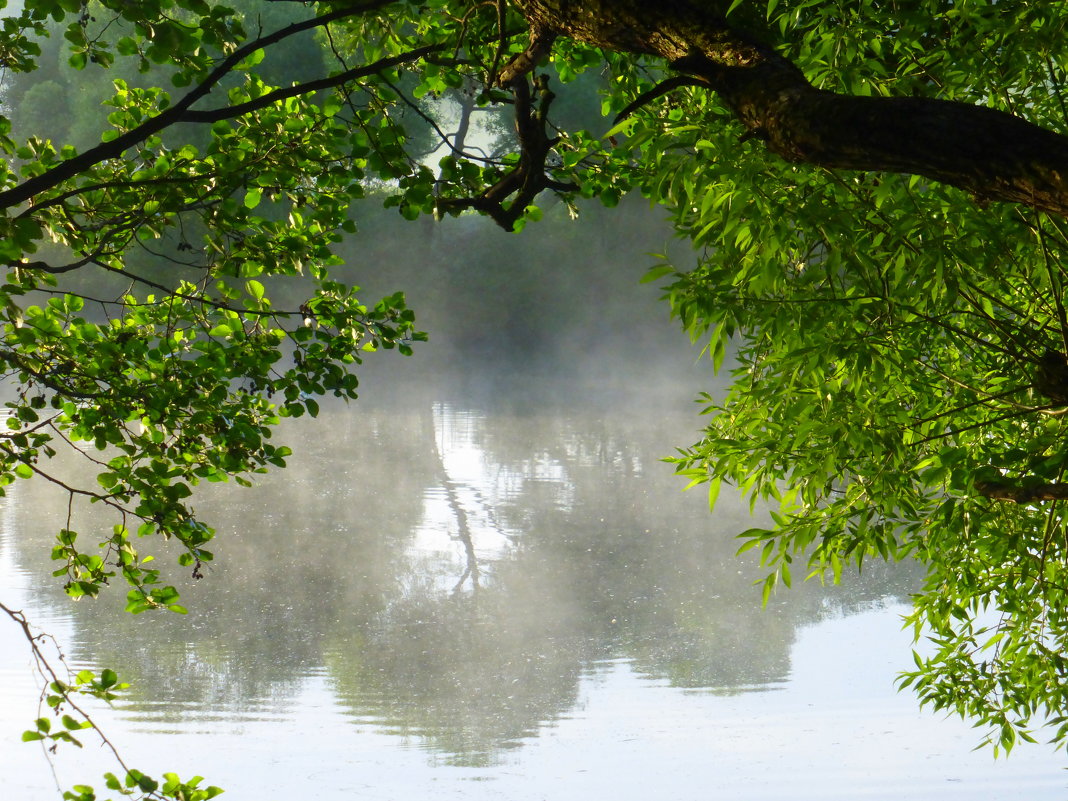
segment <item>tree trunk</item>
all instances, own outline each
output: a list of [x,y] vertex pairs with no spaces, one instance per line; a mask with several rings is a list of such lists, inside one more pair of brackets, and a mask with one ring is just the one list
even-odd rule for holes
[[532,28],[608,49],[664,58],[677,71],[692,76],[716,91],[753,137],[765,140],[768,149],[787,160],[838,169],[916,174],[964,189],[981,201],[999,200],[1020,203],[1061,216],[1068,216],[1068,138],[1004,112],[957,102],[915,97],[856,97],[824,91],[811,85],[797,67],[760,41],[733,26],[708,3],[669,0],[652,4],[642,0],[517,0]]

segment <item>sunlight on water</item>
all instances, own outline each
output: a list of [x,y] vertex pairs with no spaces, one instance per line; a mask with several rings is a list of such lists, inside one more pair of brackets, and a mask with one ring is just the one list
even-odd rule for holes
[[[433,424],[434,452],[439,464],[439,483],[423,493],[424,517],[415,530],[409,553],[411,558],[437,561],[439,567],[450,576],[465,576],[475,587],[483,574],[476,564],[484,564],[501,557],[513,546],[521,532],[502,523],[494,512],[503,504],[522,495],[530,482],[543,482],[549,486],[557,504],[565,509],[572,500],[566,467],[545,454],[537,454],[523,470],[508,469],[494,462],[482,449],[478,439],[486,418],[484,414],[442,403],[433,405]],[[450,585],[455,591],[463,588],[465,579]],[[442,579],[444,588],[450,579]],[[474,579],[468,569],[474,570]]]

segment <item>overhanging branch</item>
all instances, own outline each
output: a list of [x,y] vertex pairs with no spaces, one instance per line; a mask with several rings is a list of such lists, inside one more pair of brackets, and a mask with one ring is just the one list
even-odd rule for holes
[[504,230],[513,231],[517,222],[539,193],[547,189],[560,192],[576,191],[578,186],[557,181],[547,174],[545,165],[548,155],[559,140],[546,134],[548,112],[554,96],[547,86],[548,76],[537,76],[534,80],[534,94],[525,74],[521,74],[512,80],[510,85],[515,97],[515,126],[520,149],[520,160],[510,171],[494,184],[478,195],[470,198],[442,198],[437,201],[437,212],[473,208],[489,216]]
[[992,500],[998,500],[1021,504],[1045,501],[1054,501],[1068,499],[1068,483],[1057,482],[1028,486],[1003,482],[987,481],[989,482],[976,482],[975,487],[980,494]]
[[[244,59],[257,51],[274,45],[294,35],[390,5],[395,0],[367,0],[361,3],[342,7],[317,17],[295,23],[248,42],[223,59],[200,83],[167,109],[136,127],[108,142],[97,145],[8,190],[0,192],[0,210],[13,207],[40,193],[48,190],[109,159],[116,158],[129,148],[179,122],[185,121],[193,105],[206,96]],[[444,50],[444,45],[429,47],[428,52]]]
[[394,56],[381,59],[368,65],[350,69],[333,76],[277,89],[258,98],[240,104],[201,111],[189,110],[174,122],[213,123],[221,120],[230,119],[264,108],[289,98],[307,95],[322,90],[339,86],[354,80],[381,72],[395,66],[417,60],[442,49],[441,44],[419,48]]
[[982,202],[1007,200],[1068,218],[1068,138],[1006,112],[967,103],[920,97],[861,97],[823,91],[810,84],[799,68],[768,45],[734,26],[722,13],[726,4],[689,2],[684,0],[652,4],[639,0],[516,0],[531,27],[605,49],[662,58],[678,72],[703,82],[716,93],[744,126],[748,137],[765,141],[767,149],[789,161],[842,170],[915,174],[963,189]]

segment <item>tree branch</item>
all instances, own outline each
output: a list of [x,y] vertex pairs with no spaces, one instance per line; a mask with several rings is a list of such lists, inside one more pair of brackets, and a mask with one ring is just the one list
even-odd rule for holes
[[394,56],[384,58],[370,64],[350,69],[336,75],[288,87],[279,88],[253,100],[232,106],[226,106],[215,109],[199,111],[193,110],[188,111],[172,122],[210,123],[232,118],[261,109],[288,98],[306,95],[322,90],[339,86],[353,80],[371,75],[401,64],[416,60],[443,49],[443,45],[429,45]]
[[317,17],[295,23],[246,43],[221,61],[200,83],[167,109],[136,127],[108,142],[99,144],[0,194],[0,209],[9,208],[80,174],[103,161],[120,156],[125,150],[183,120],[193,105],[204,97],[245,58],[260,49],[266,48],[297,34],[343,19],[378,9],[391,4],[395,0],[367,0],[357,5],[348,5]]
[[546,133],[548,110],[555,96],[548,88],[548,76],[535,77],[536,100],[532,95],[526,76],[520,73],[510,84],[515,97],[515,126],[520,148],[520,159],[516,166],[494,184],[475,197],[442,199],[437,200],[437,212],[473,208],[489,216],[506,231],[514,231],[516,223],[539,193],[546,189],[563,192],[576,191],[578,186],[557,181],[545,173],[545,162],[549,153],[558,141],[558,137],[549,137]]
[[1023,504],[1044,501],[1068,500],[1068,483],[1060,482],[1055,482],[1033,486],[1027,486],[995,481],[975,482],[975,487],[981,495],[992,500],[1002,500],[1012,503]]
[[619,112],[613,120],[613,125],[617,124],[628,117],[643,106],[664,95],[678,88],[686,86],[707,87],[706,83],[687,76],[675,76],[661,82],[649,90],[643,93]]
[[676,71],[702,82],[717,93],[746,129],[748,138],[762,139],[769,150],[790,162],[811,164],[832,169],[915,174],[963,189],[982,202],[997,200],[1021,204],[1068,218],[1068,138],[1008,113],[966,103],[922,97],[869,97],[844,95],[815,88],[798,67],[765,43],[736,28],[715,10],[723,5],[673,0],[652,6],[640,0],[516,0],[533,29],[544,30],[607,49],[663,58]]
[[532,71],[540,60],[548,55],[557,35],[547,28],[532,23],[530,30],[528,47],[522,52],[518,54],[504,67],[496,78],[496,85],[503,88],[512,85],[516,80]]

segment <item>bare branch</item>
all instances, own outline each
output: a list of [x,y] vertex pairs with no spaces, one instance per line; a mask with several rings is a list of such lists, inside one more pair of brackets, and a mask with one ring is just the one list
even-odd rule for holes
[[[66,703],[85,721],[90,725],[102,742],[125,772],[129,773],[130,769],[113,743],[103,732],[88,713],[72,698],[69,666],[67,670],[68,675],[64,681],[50,662],[41,647],[41,640],[46,638],[55,640],[48,634],[34,634],[29,622],[22,610],[15,610],[0,602],[0,610],[11,618],[21,629],[29,645],[37,669],[46,682],[41,698],[42,704],[49,688],[61,688],[58,692]],[[58,659],[67,667],[61,652]]]

